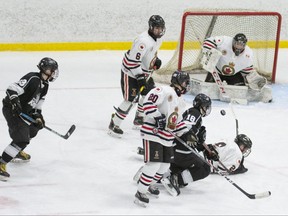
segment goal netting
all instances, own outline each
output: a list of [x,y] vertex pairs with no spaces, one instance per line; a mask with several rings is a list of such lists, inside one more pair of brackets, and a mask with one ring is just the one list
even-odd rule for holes
[[205,38],[213,36],[217,36],[224,35],[233,37],[238,33],[243,33],[247,36],[248,42],[247,44],[252,48],[254,56],[254,66],[257,71],[271,82],[275,82],[276,71],[278,50],[281,24],[281,15],[276,12],[241,10],[209,10],[189,9],[184,12],[182,19],[182,24],[180,36],[177,46],[172,58],[162,68],[157,71],[153,76],[157,82],[170,83],[171,74],[176,70],[188,71],[192,76],[194,75],[206,73],[201,67],[200,63],[201,53],[201,46]]

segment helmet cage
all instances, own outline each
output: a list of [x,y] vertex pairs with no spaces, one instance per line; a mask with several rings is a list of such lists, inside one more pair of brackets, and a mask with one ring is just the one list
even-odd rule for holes
[[245,35],[241,33],[238,33],[238,34],[234,36],[232,43],[232,48],[236,56],[238,56],[244,51],[247,41],[247,39]]
[[240,134],[236,136],[235,140],[234,140],[237,145],[238,145],[242,153],[243,157],[247,157],[251,152],[252,144],[252,142],[249,137],[244,134]]
[[177,95],[178,94],[184,94],[188,91],[190,90],[190,77],[188,73],[183,71],[175,71],[172,75],[171,81],[171,85],[176,88]]
[[44,75],[48,76],[48,80],[49,82],[53,82],[57,79],[59,75],[58,64],[55,60],[54,60],[50,58],[46,57],[42,59],[41,60],[37,66],[40,71],[40,74],[46,74]]
[[157,15],[152,15],[149,20],[148,22],[149,28],[149,32],[155,36],[156,38],[160,38],[164,35],[166,30],[165,23],[164,19],[161,16]]
[[208,116],[211,112],[212,107],[211,106],[212,103],[210,97],[209,97],[206,95],[202,93],[201,93],[197,95],[196,95],[193,101],[193,106],[198,109],[202,117]]

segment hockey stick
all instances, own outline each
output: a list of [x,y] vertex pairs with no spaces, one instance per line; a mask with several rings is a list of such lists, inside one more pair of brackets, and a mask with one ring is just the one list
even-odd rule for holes
[[[76,128],[75,124],[74,126],[73,124],[65,135],[63,135],[52,129],[45,125],[44,124],[44,128],[61,137],[65,139],[68,139],[74,131]],[[31,117],[28,115],[24,113],[20,113],[20,116],[24,118],[30,122],[35,123],[36,123],[36,120]]]
[[[141,93],[144,89],[146,87],[142,86],[139,90],[138,94],[135,97],[129,106],[126,111],[120,109],[115,107],[116,106],[113,106],[116,111],[116,112],[121,113],[125,115],[129,115],[128,114],[133,106],[139,99]],[[147,78],[146,77],[146,82],[151,78],[152,74],[154,71],[153,69]]]
[[230,183],[239,190],[245,195],[249,198],[252,199],[258,199],[268,197],[271,195],[271,192],[269,191],[264,192],[255,194],[250,194],[248,193],[239,186],[229,178],[221,172],[216,167],[209,163],[197,152],[185,142],[179,137],[172,132],[168,130],[169,133],[173,136],[182,144],[187,148],[196,156],[199,158],[205,163],[212,167],[219,175],[223,177]]
[[233,104],[234,101],[231,101],[229,104],[230,108],[236,123],[236,136],[238,136],[239,132],[239,127],[238,120],[234,111]]

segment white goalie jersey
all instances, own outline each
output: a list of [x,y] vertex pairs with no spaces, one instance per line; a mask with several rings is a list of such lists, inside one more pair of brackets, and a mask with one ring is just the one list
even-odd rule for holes
[[[242,157],[242,153],[237,144],[235,143],[228,144],[224,142],[220,142],[213,145],[218,153],[219,155],[219,159],[224,165],[228,170],[232,172],[238,168],[241,162],[243,155]],[[221,172],[225,172],[225,168],[220,165],[219,162],[215,161],[213,161],[213,165],[217,168],[220,169]]]
[[131,77],[135,78],[139,75],[144,73],[147,77],[152,71],[152,69],[156,60],[157,56],[157,52],[159,49],[162,43],[162,39],[160,37],[156,40],[151,37],[148,33],[148,31],[145,31],[136,38],[133,43],[131,49],[126,52],[123,59],[122,63],[122,67],[121,70],[126,74]]
[[[148,93],[144,99],[143,107],[145,115],[144,116],[144,123],[141,129],[141,137],[146,140],[154,141],[160,143],[165,146],[171,147],[174,140],[174,136],[170,134],[168,130],[174,131],[177,130],[177,135],[188,131],[188,130],[184,122],[180,122],[182,119],[181,113],[182,114],[185,108],[186,104],[182,97],[178,97],[175,91],[172,87],[168,86],[164,86],[160,87],[157,87],[153,89]],[[156,127],[155,117],[160,117],[163,113],[166,117],[166,130],[161,130]]]
[[246,74],[251,73],[249,72],[253,70],[253,53],[251,49],[248,45],[246,45],[244,51],[238,56],[237,57],[233,51],[232,46],[233,39],[232,37],[224,36],[217,36],[215,37],[211,37],[206,39],[203,44],[203,53],[206,50],[216,49],[222,53],[222,55],[217,63],[215,67],[218,72],[219,73],[225,76],[230,76],[235,74],[239,72]]

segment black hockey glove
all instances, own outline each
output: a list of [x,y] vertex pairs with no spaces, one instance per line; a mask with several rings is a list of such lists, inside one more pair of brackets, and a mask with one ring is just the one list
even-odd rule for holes
[[147,95],[149,91],[155,87],[155,83],[152,77],[150,77],[149,80],[146,81],[145,87],[143,91],[142,90],[141,95],[146,96]]
[[158,57],[157,57],[154,64],[153,69],[156,70],[160,68],[162,64],[161,58],[160,60]]
[[166,125],[166,117],[163,113],[162,115],[158,117],[154,117],[154,118],[156,122],[156,127],[161,130],[164,130]]
[[193,131],[191,130],[193,129],[189,130],[185,135],[184,133],[185,138],[184,138],[189,146],[195,148],[197,147],[198,138],[197,137]]
[[209,150],[205,149],[204,152],[203,152],[207,159],[215,161],[219,161],[219,155],[217,151],[212,144],[208,144],[207,147],[208,145]]
[[139,90],[141,95],[143,95],[143,93],[144,93],[148,94],[143,90],[145,90],[146,80],[145,74],[140,74],[142,75],[138,75],[136,78],[138,83]]
[[32,113],[32,117],[35,119],[36,122],[32,124],[39,129],[39,130],[44,128],[45,124],[45,121],[42,115],[43,114],[38,113],[34,113],[33,115]]
[[19,116],[22,111],[22,107],[20,101],[18,97],[14,97],[11,101],[12,108],[12,112],[13,116]]

